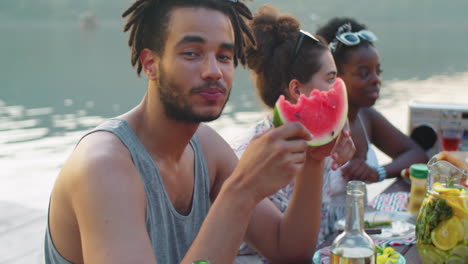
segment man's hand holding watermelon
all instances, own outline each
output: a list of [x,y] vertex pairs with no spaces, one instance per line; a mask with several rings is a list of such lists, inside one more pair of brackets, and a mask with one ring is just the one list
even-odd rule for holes
[[241,184],[255,189],[252,193],[256,193],[255,200],[260,200],[267,196],[272,194],[287,184],[299,173],[303,170],[309,148],[306,142],[312,139],[310,132],[300,123],[294,122],[280,127],[271,129],[260,135],[254,137],[245,151],[236,168],[233,174],[241,176],[238,180],[236,177],[230,177]]

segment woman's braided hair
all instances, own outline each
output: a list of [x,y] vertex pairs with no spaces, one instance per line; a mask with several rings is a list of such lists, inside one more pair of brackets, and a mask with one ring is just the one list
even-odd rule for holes
[[243,48],[247,45],[246,36],[249,42],[254,45],[255,41],[251,32],[244,19],[252,19],[252,14],[248,7],[243,3],[237,0],[140,0],[136,0],[122,15],[123,18],[128,17],[127,22],[124,27],[124,32],[130,31],[129,36],[128,44],[131,50],[131,62],[132,66],[137,67],[137,74],[140,75],[142,69],[142,65],[139,56],[141,52],[144,48],[148,48],[159,54],[163,54],[163,50],[167,34],[167,28],[171,11],[177,7],[200,7],[218,10],[229,17],[234,30],[235,44],[234,65],[237,66],[239,60],[242,65],[246,64],[246,59]]

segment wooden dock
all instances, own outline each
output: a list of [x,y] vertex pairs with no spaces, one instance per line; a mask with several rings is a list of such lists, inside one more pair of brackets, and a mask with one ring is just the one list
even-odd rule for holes
[[[20,202],[19,198],[16,203],[14,200],[8,201],[0,201],[0,264],[44,264],[43,250],[46,222],[47,205],[44,201],[48,201],[48,196],[21,194],[24,199]],[[368,194],[370,200],[394,181],[393,179],[369,185]],[[40,192],[48,195],[49,191],[47,192],[36,190],[36,194]],[[38,203],[25,203],[28,199]],[[7,187],[4,191],[9,191]],[[11,197],[14,195],[12,190]],[[27,204],[31,204],[30,208]],[[45,209],[37,209],[42,207]]]
[[28,208],[22,205],[9,202],[0,201],[0,264],[44,264],[43,249],[46,221],[46,211],[42,211],[37,209]]

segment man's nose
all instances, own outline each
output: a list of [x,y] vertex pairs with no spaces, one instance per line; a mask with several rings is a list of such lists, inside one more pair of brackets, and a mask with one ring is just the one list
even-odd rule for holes
[[216,57],[216,55],[210,55],[206,57],[203,67],[202,75],[202,79],[206,80],[215,81],[216,81],[222,78],[222,72],[220,67],[219,62]]

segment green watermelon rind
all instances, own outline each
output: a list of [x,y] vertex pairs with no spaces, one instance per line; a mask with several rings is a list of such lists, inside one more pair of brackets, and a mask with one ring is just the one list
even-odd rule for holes
[[[333,136],[327,136],[317,137],[307,142],[308,146],[315,147],[322,146],[327,144],[334,140],[341,132],[346,123],[347,119],[348,111],[348,106],[347,101],[344,106],[343,116],[337,126],[335,126]],[[285,118],[282,116],[278,102],[275,105],[273,112],[273,118],[272,122],[275,127],[278,127],[286,123]],[[340,81],[342,85],[344,99],[347,100],[347,94],[346,87],[343,81],[341,79]]]
[[283,118],[282,117],[278,109],[278,107],[276,104],[273,111],[273,119],[272,121],[274,126],[277,127],[278,127],[284,124]]

